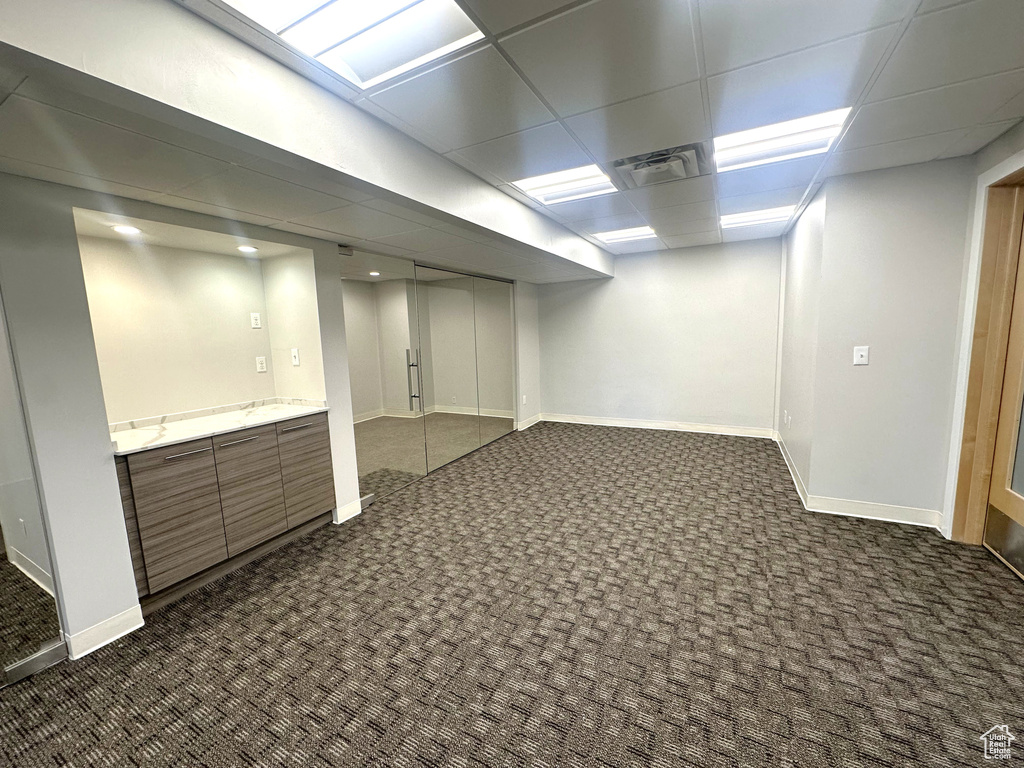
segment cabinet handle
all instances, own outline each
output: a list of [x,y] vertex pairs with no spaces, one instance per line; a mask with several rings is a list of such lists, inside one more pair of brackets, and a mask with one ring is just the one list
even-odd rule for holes
[[169,461],[209,451],[212,451],[212,447],[208,447],[201,449],[195,450],[183,453],[165,457],[165,460]]
[[220,445],[221,448],[224,448],[255,440],[259,439],[261,435],[257,435],[237,440],[226,443]]
[[282,433],[301,429],[309,427],[314,425],[312,422],[304,424],[285,428],[281,429]]

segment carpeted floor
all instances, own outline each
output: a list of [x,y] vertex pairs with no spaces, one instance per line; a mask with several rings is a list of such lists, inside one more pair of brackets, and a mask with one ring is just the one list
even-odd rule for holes
[[0,764],[18,766],[506,766],[978,766],[984,763],[979,735],[998,723],[1024,733],[1024,584],[982,550],[948,543],[932,530],[805,512],[777,448],[768,440],[542,423],[494,443],[385,498],[345,525],[322,529],[150,617],[145,628],[78,662],[68,662],[0,693]]
[[0,681],[3,681],[3,668],[34,654],[44,643],[60,639],[60,630],[56,606],[53,598],[7,559],[0,535]]

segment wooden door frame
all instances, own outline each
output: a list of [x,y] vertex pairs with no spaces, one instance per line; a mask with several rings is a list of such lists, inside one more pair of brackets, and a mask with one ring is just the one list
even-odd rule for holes
[[983,188],[984,221],[981,235],[977,293],[963,408],[963,428],[958,448],[952,518],[949,534],[953,540],[981,545],[987,513],[1000,403],[1005,372],[1008,337],[1018,271],[1018,259],[1024,231],[1024,169],[1018,169]]

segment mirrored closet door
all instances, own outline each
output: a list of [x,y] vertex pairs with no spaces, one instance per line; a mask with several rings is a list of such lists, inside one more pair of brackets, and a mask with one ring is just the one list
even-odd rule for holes
[[2,304],[0,298],[0,686],[13,682],[65,656],[54,592],[54,580],[47,533],[37,486],[33,456],[28,436]]

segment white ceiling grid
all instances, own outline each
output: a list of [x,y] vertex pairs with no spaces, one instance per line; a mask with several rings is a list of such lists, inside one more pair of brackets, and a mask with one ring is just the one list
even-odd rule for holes
[[[483,41],[426,69],[368,90],[356,102],[500,188],[617,254],[721,240],[719,214],[806,203],[826,176],[972,154],[1024,118],[1024,3],[1019,0],[788,0],[767,3],[743,0],[519,0],[456,0],[486,34]],[[854,107],[847,132],[828,154],[546,207],[515,192],[509,182],[592,163],[609,165],[612,160],[843,107]],[[660,239],[607,247],[592,236],[604,228],[653,225]],[[787,223],[725,232],[726,240],[782,234]]]

